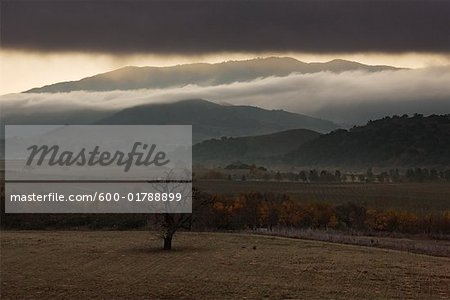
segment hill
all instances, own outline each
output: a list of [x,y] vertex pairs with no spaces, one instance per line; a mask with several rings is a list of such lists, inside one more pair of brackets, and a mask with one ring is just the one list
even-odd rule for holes
[[138,106],[125,109],[99,121],[98,124],[154,124],[189,125],[193,125],[193,143],[212,138],[219,138],[223,136],[235,137],[267,134],[292,129],[303,128],[320,132],[328,132],[339,127],[339,126],[329,121],[319,119],[300,114],[292,113],[281,110],[267,110],[251,106],[242,106],[222,105],[199,99],[194,99],[172,103],[154,104]]
[[48,93],[67,92],[80,90],[93,91],[125,90],[151,88],[163,88],[184,86],[190,84],[202,86],[209,86],[248,81],[263,77],[276,76],[286,76],[294,72],[303,73],[312,73],[324,71],[337,72],[363,70],[372,72],[386,70],[393,70],[397,68],[386,66],[371,66],[344,60],[334,60],[324,63],[305,63],[292,58],[268,57],[270,58],[260,58],[243,61],[230,61],[216,64],[200,63],[180,65],[168,67],[139,67],[131,66],[85,78],[77,81],[62,82],[25,91],[31,93]]
[[450,165],[450,115],[433,115],[426,117],[417,114],[411,117],[405,116],[388,117],[374,121],[370,121],[364,126],[355,127],[349,130],[341,129],[321,136],[300,146],[297,150],[291,152],[284,157],[284,162],[301,166],[414,166],[431,166],[444,167]]
[[286,154],[296,149],[304,143],[313,139],[317,138],[320,134],[314,131],[305,129],[294,129],[267,135],[217,139],[207,140],[193,146],[193,158],[196,163],[226,164],[235,161],[241,160],[250,163],[264,162],[272,157]]

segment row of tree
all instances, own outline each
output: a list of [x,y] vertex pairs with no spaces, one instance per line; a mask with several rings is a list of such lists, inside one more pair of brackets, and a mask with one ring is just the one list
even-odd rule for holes
[[344,173],[339,170],[334,171],[313,169],[309,170],[302,170],[298,172],[279,172],[271,171],[257,172],[249,172],[245,174],[239,173],[235,173],[227,174],[217,169],[210,170],[198,178],[204,179],[217,179],[240,180],[255,180],[305,182],[350,182],[354,183],[359,182],[364,182],[368,183],[373,182],[385,183],[412,182],[450,182],[450,169],[442,170],[423,168],[408,169],[402,173],[397,169],[392,169],[376,173],[370,167],[365,173]]
[[392,210],[375,210],[354,203],[336,204],[294,201],[284,194],[258,193],[244,193],[238,196],[212,195],[207,193],[194,191],[193,214],[5,214],[2,208],[1,224],[3,228],[28,229],[59,228],[74,228],[85,227],[93,229],[107,228],[122,229],[141,228],[147,226],[161,226],[164,235],[172,235],[180,228],[188,229],[192,228],[204,230],[232,230],[283,227],[308,228],[318,229],[357,230],[368,233],[373,232],[391,232],[441,234],[450,234],[450,210],[437,213],[419,214],[407,211]]
[[330,228],[340,230],[356,230],[366,232],[390,232],[413,233],[430,233],[450,234],[450,211],[445,211],[441,213],[426,214],[422,215],[407,211],[389,210],[384,211],[371,209],[352,203],[348,203],[335,205],[326,203],[306,203],[290,200],[288,196],[282,195],[255,193],[246,193],[236,197],[215,196],[212,207],[213,215],[209,220],[208,227],[214,227],[220,229],[268,228],[281,227],[324,229]]

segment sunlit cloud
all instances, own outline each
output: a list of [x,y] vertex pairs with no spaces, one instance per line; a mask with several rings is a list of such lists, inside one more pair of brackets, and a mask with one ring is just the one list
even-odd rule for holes
[[2,50],[0,54],[0,95],[21,92],[33,88],[64,81],[72,81],[117,69],[126,66],[153,66],[160,67],[202,62],[211,63],[218,63],[230,60],[243,60],[269,56],[292,57],[305,62],[326,62],[338,58],[362,63],[370,65],[387,65],[404,68],[421,68],[442,65],[450,65],[450,55],[427,53],[415,53],[393,54],[371,53],[336,54],[319,54],[288,52],[258,53],[217,53],[208,55],[186,56],[145,54],[137,55],[121,55],[85,53],[73,53],[69,52],[59,53],[38,53],[19,51],[12,51]]
[[159,89],[149,89],[125,91],[93,92],[78,91],[69,93],[13,94],[0,97],[0,102],[5,116],[16,113],[25,114],[35,111],[46,112],[58,112],[83,109],[96,110],[110,110],[115,111],[132,106],[155,103],[164,103],[187,99],[200,98],[219,103],[227,103],[235,105],[252,105],[270,109],[282,109],[324,118],[343,123],[352,124],[362,122],[368,119],[382,117],[386,115],[420,112],[425,114],[438,113],[450,113],[450,67],[436,67],[414,70],[385,71],[372,73],[359,71],[336,73],[324,72],[308,74],[294,74],[284,77],[273,77],[225,85],[202,87],[191,85],[179,88]]

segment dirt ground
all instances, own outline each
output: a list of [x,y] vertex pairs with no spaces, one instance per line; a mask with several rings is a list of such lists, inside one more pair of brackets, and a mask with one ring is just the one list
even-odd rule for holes
[[174,242],[174,250],[169,252],[160,250],[161,242],[153,233],[140,231],[1,231],[1,299],[45,298],[88,299],[281,299],[384,299],[450,299],[450,259],[397,251],[284,238],[237,234],[211,233],[177,233]]

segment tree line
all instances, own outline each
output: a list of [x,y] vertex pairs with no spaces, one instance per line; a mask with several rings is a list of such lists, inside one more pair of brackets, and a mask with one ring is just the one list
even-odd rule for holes
[[[281,181],[287,181],[308,183],[321,182],[374,183],[372,182],[385,183],[416,182],[450,182],[450,169],[439,170],[434,168],[411,168],[401,171],[398,169],[391,169],[375,173],[372,168],[368,168],[365,172],[353,173],[345,173],[339,170],[332,171],[324,169],[319,169],[301,170],[297,172],[289,171],[291,172],[270,171],[261,167],[251,165],[245,169],[247,173],[237,172],[228,172],[237,169],[225,168],[225,171],[218,169],[212,169],[197,177],[200,179],[223,179],[239,181],[252,180]],[[244,170],[240,168],[237,170]]]
[[379,232],[389,233],[394,232],[409,234],[450,234],[450,211],[421,214],[413,212],[392,209],[386,210],[378,210],[350,202],[338,204],[295,201],[285,194],[262,193],[258,192],[244,193],[236,196],[218,195],[194,191],[193,214],[5,214],[2,207],[1,228],[24,229],[61,229],[68,228],[75,229],[79,228],[100,229],[140,229],[145,228],[156,229],[160,228],[166,236],[168,231],[172,235],[179,229],[210,230],[236,230],[265,228],[269,230],[275,227],[282,228],[296,228],[329,229],[348,231],[356,230],[368,234]]
[[392,209],[386,210],[377,210],[353,203],[336,204],[293,201],[287,195],[281,194],[257,193],[245,193],[238,196],[228,196],[221,195],[214,196],[213,204],[211,208],[212,214],[208,220],[208,227],[226,230],[266,228],[270,230],[275,227],[306,228],[316,229],[355,230],[370,234],[376,232],[396,232],[408,234],[450,234],[450,210],[439,213],[416,214],[417,213]]

